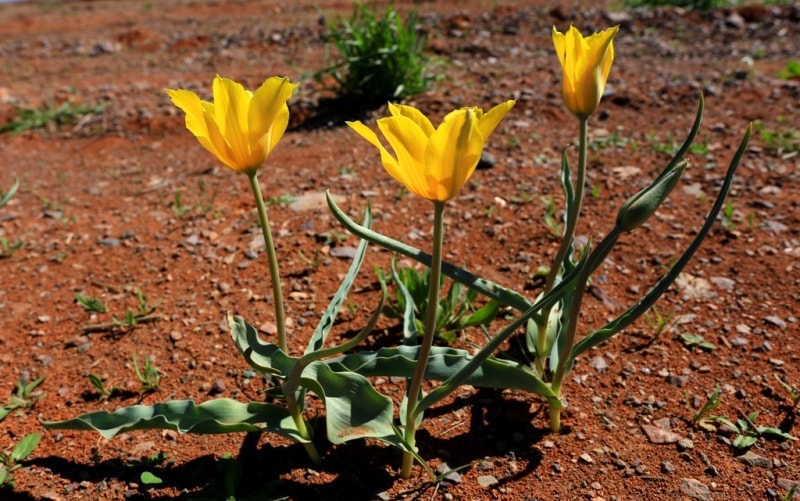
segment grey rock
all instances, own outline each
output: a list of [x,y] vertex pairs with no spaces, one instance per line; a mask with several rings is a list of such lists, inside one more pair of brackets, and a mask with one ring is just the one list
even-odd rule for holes
[[488,488],[499,483],[498,479],[492,475],[482,475],[477,477],[478,484],[484,488]]
[[483,151],[479,161],[476,168],[479,169],[489,169],[495,166],[497,161],[495,156],[490,153]]
[[675,473],[676,470],[674,466],[671,462],[667,461],[663,461],[660,465],[661,472],[665,474],[670,474]]
[[800,499],[800,482],[793,480],[779,477],[776,482],[777,486],[782,489],[788,492],[797,485],[798,489],[793,496],[793,499]]
[[436,467],[436,472],[441,475],[444,474],[442,478],[443,481],[453,484],[457,484],[461,483],[462,479],[461,475],[456,471],[451,469],[447,463],[442,463]]
[[675,386],[679,388],[683,387],[687,384],[688,380],[688,376],[682,375],[678,375],[670,374],[666,379],[667,383],[671,385]]
[[779,317],[775,315],[771,315],[764,318],[765,322],[781,329],[786,329],[787,325],[785,321]]
[[340,247],[332,247],[330,250],[330,256],[343,259],[353,259],[356,254],[356,248],[349,246],[344,246]]
[[685,495],[693,499],[704,501],[713,501],[709,487],[695,479],[683,478],[681,480],[680,491]]
[[767,458],[754,453],[749,451],[744,454],[735,458],[742,463],[752,467],[771,469],[772,467],[772,461]]
[[694,448],[694,444],[692,440],[688,438],[683,438],[678,441],[676,445],[679,452],[688,451],[686,450],[691,450]]
[[725,277],[710,277],[711,284],[712,283],[721,289],[727,291],[733,290],[736,284],[735,280]]
[[671,431],[665,430],[659,427],[645,424],[646,425],[642,425],[642,429],[650,442],[656,444],[669,444],[678,442],[682,437],[678,434]]
[[608,366],[605,360],[602,356],[599,355],[592,358],[589,363],[589,366],[593,368],[598,371],[602,372],[606,370]]

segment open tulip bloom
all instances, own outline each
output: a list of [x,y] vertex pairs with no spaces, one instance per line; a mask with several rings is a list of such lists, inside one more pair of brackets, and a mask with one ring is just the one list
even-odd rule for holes
[[484,113],[481,109],[473,107],[455,110],[446,115],[439,127],[435,128],[427,117],[413,106],[389,104],[391,116],[379,119],[376,124],[394,151],[394,155],[387,150],[373,131],[360,122],[347,122],[352,129],[380,150],[382,164],[388,173],[413,193],[427,200],[443,202],[453,198],[467,182],[476,168],[486,141],[499,123],[514,105],[515,101],[506,101]]
[[[377,120],[378,127],[394,151],[394,156],[386,149],[373,131],[360,122],[348,122],[351,128],[379,150],[382,164],[389,174],[416,195],[434,202],[434,219],[431,268],[429,286],[428,305],[439,305],[439,291],[441,272],[444,203],[456,195],[473,174],[489,136],[514,105],[516,101],[510,100],[492,108],[486,113],[475,107],[460,108],[446,115],[439,127],[435,128],[427,117],[413,106],[389,104],[390,116]],[[434,306],[428,306],[422,340],[417,357],[417,363],[406,392],[406,412],[403,421],[405,428],[404,438],[409,449],[404,452],[401,476],[409,478],[414,459],[417,406],[435,334],[438,309]]]
[[186,113],[186,127],[196,137],[203,147],[214,155],[224,164],[235,171],[249,173],[255,172],[260,167],[282,137],[288,125],[289,113],[287,103],[297,85],[289,82],[287,78],[275,77],[268,78],[255,92],[247,90],[239,83],[227,78],[216,76],[213,82],[213,102],[204,101],[195,93],[184,89],[166,90],[173,103]]
[[278,345],[286,352],[286,324],[277,258],[268,216],[257,174],[258,170],[283,136],[289,121],[289,107],[286,103],[298,87],[285,77],[270,77],[254,92],[247,90],[239,83],[218,75],[214,78],[213,89],[214,102],[204,101],[194,92],[182,89],[166,91],[173,103],[186,113],[186,127],[197,139],[203,147],[234,171],[247,174],[258,211],[258,218],[267,252],[275,306],[275,320],[278,330]]

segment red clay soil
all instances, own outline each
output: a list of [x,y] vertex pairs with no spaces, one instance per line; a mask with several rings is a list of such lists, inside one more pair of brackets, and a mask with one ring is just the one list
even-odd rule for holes
[[[645,226],[624,238],[593,278],[579,332],[598,327],[640,297],[690,242],[710,207],[731,157],[750,122],[756,126],[725,210],[700,250],[656,307],[677,322],[660,334],[643,320],[579,359],[565,388],[565,433],[550,435],[542,398],[521,392],[464,388],[426,414],[418,439],[421,455],[433,465],[465,466],[457,479],[432,484],[419,466],[410,480],[399,480],[399,451],[363,439],[331,448],[320,435],[323,465],[313,468],[301,447],[268,433],[244,447],[245,434],[197,436],[158,431],[132,432],[107,441],[94,432],[44,431],[39,421],[66,419],[91,411],[175,399],[263,400],[264,383],[253,377],[231,341],[224,315],[230,310],[269,334],[274,320],[266,262],[247,179],[219,165],[185,129],[183,114],[170,103],[163,88],[189,88],[208,98],[213,75],[229,76],[253,88],[271,75],[286,75],[302,84],[290,102],[292,125],[262,171],[261,181],[275,231],[291,328],[290,351],[299,355],[349,264],[347,248],[357,243],[319,202],[298,206],[281,202],[331,191],[354,217],[371,203],[375,230],[427,250],[431,235],[430,205],[404,191],[381,167],[377,151],[342,124],[353,116],[327,106],[329,94],[307,75],[328,67],[324,25],[338,14],[350,16],[350,1],[303,2],[175,0],[153,2],[115,1],[30,2],[0,5],[0,124],[10,123],[21,107],[71,103],[105,108],[74,122],[1,136],[0,190],[20,179],[20,190],[0,214],[0,237],[11,246],[0,260],[0,382],[10,398],[18,381],[46,377],[34,406],[13,412],[1,422],[0,449],[9,450],[27,433],[42,431],[41,443],[14,474],[17,486],[0,494],[3,499],[221,499],[227,452],[243,467],[236,499],[445,499],[572,500],[779,499],[800,479],[798,442],[760,437],[747,454],[732,447],[733,434],[696,427],[690,418],[718,385],[722,403],[713,413],[735,420],[758,410],[757,424],[797,435],[797,409],[775,376],[800,387],[798,311],[800,286],[799,81],[777,78],[800,48],[799,4],[699,13],[676,10],[611,11],[611,1],[584,8],[556,3],[469,0],[396,3],[400,12],[417,11],[428,36],[434,71],[443,77],[429,91],[408,101],[436,120],[460,105],[487,108],[510,98],[518,101],[486,146],[496,162],[478,172],[446,209],[446,259],[533,298],[539,293],[532,274],[552,259],[558,243],[544,221],[548,200],[563,210],[558,157],[565,146],[574,164],[577,122],[561,105],[559,65],[549,37],[553,24],[563,31],[572,22],[586,33],[617,24],[616,57],[606,95],[591,122],[587,194],[578,236],[597,242],[611,229],[619,206],[657,174],[690,127],[701,90],[706,95],[706,113],[688,168],[673,196]],[[374,266],[388,268],[392,255],[373,246],[331,339],[338,342],[359,329],[378,300]],[[131,360],[149,358],[162,374],[159,389],[141,396]],[[138,310],[137,290],[155,311],[135,328],[89,329]],[[398,324],[385,318],[364,343],[365,348],[397,343]],[[123,391],[104,401],[89,383],[90,372]],[[74,301],[77,294],[100,298],[110,312],[90,314]],[[397,400],[403,393],[404,381],[374,380],[375,388]],[[154,472],[164,482],[149,489],[139,481],[142,471]],[[463,332],[456,346],[485,340],[478,330]],[[702,336],[714,350],[687,345],[682,334]],[[371,127],[386,107],[360,117]]]

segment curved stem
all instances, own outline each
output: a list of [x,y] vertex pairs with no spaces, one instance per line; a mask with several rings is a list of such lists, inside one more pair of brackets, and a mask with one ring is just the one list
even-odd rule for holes
[[278,346],[281,351],[288,354],[286,341],[284,305],[283,301],[277,257],[266,208],[261,191],[256,172],[251,172],[248,176],[255,199],[258,213],[259,223],[261,227],[269,263],[269,269],[271,278],[278,338]]
[[[439,288],[441,277],[444,202],[434,201],[434,220],[431,267],[426,319],[422,342],[418,353],[416,366],[410,382],[407,396],[405,440],[409,447],[415,448],[416,416],[416,409],[435,334],[439,299]],[[406,451],[403,455],[401,475],[404,479],[410,478],[414,457],[411,453]]]
[[288,408],[299,433],[308,442],[303,442],[303,445],[307,453],[314,464],[319,465],[321,464],[321,459],[312,440],[311,434],[309,432],[302,414],[302,410],[299,406],[294,391],[288,391],[283,393],[286,400],[286,403]]

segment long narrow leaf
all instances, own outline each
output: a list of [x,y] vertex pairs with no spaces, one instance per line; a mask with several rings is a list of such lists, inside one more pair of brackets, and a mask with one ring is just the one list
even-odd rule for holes
[[[357,248],[348,272],[342,281],[337,291],[323,314],[317,327],[312,335],[308,345],[305,351],[306,354],[319,350],[322,348],[333,325],[336,317],[351,287],[357,276],[364,258],[368,244],[367,240],[362,239]],[[369,228],[372,221],[371,209],[368,205],[364,219],[363,226]]]
[[[490,298],[521,311],[527,310],[531,304],[526,298],[518,293],[493,282],[477,276],[463,269],[446,262],[442,262],[442,273],[456,281]],[[325,192],[329,208],[336,219],[340,221],[347,229],[360,238],[364,239],[417,261],[427,266],[431,266],[431,256],[421,250],[385,236],[362,226],[355,222],[340,209],[331,196],[329,192]]]
[[571,355],[573,359],[582,353],[610,338],[629,325],[650,308],[674,281],[697,250],[715,222],[716,218],[723,206],[734,177],[737,168],[745,152],[753,127],[749,126],[731,162],[717,197],[704,223],[688,248],[672,266],[641,299],[616,318],[601,328],[588,335],[575,344]]

